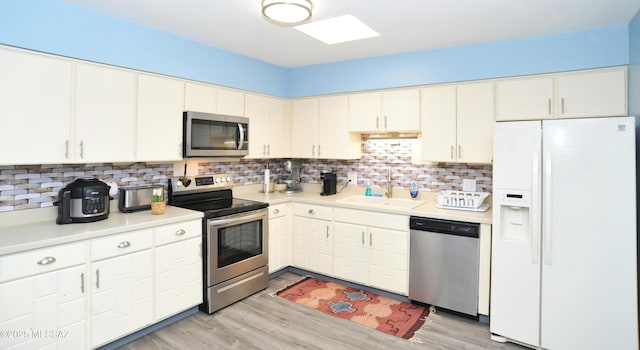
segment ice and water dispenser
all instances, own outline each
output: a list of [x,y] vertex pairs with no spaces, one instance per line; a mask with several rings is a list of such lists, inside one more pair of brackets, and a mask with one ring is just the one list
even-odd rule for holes
[[532,219],[531,216],[532,210],[531,191],[511,190],[499,190],[499,196],[498,209],[500,212],[499,216],[500,218],[500,238],[503,239],[517,241],[529,241],[531,232]]

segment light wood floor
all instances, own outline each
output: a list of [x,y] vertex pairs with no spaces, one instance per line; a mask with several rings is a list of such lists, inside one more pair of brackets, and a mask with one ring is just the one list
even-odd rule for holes
[[418,344],[365,327],[350,321],[340,319],[283,299],[271,296],[271,293],[299,280],[302,277],[291,273],[286,273],[270,281],[269,288],[230,306],[211,315],[200,312],[196,314],[130,343],[121,348],[129,350],[160,349],[172,350],[177,349],[261,349],[277,350],[298,349],[408,349],[416,350],[427,349],[435,350],[440,349],[527,349],[514,344],[493,342],[489,338],[488,325],[450,314],[436,312],[429,317],[430,323],[420,336],[422,343]]

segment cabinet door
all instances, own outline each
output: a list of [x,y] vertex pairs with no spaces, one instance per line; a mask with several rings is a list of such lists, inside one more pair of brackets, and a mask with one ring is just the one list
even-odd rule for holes
[[496,121],[523,120],[535,120],[553,118],[553,77],[539,77],[537,78],[516,79],[501,81],[497,81],[496,116]]
[[315,248],[315,238],[313,234],[314,230],[315,219],[311,219],[299,216],[295,216],[294,221],[294,265],[300,268],[312,271],[314,268],[315,254],[314,256]]
[[369,269],[369,284],[375,287],[405,295],[408,293],[408,233],[403,231],[398,231],[383,229],[369,228],[369,242],[370,246]]
[[91,342],[92,347],[98,347],[142,328],[152,323],[153,319],[153,312],[152,293],[153,289],[152,276],[152,256],[151,249],[141,251],[92,263],[91,276],[92,297],[91,302],[92,331]]
[[324,97],[318,98],[318,146],[317,153],[319,158],[326,159],[360,159],[361,155],[361,148],[360,135],[355,133],[349,133],[347,129],[348,98],[345,94],[340,96]]
[[314,253],[315,255],[314,261],[315,265],[314,271],[327,275],[332,275],[332,252],[333,230],[331,221],[312,219],[313,221],[311,226],[315,243],[314,245],[315,249]]
[[382,130],[381,117],[381,93],[374,92],[376,93],[366,93],[352,94],[348,96],[349,100],[349,117],[348,130],[351,132],[376,132]]
[[136,160],[141,161],[159,161],[182,160],[182,114],[184,110],[184,82],[168,78],[146,75],[139,75],[138,88],[137,133],[137,149]]
[[241,116],[245,116],[245,110],[244,112],[245,102],[245,95],[243,92],[221,88],[219,88],[218,92],[217,113],[224,115]]
[[492,158],[494,99],[493,83],[474,83],[468,84],[458,85],[457,90],[457,161],[468,163],[491,163]]
[[245,94],[245,109],[246,117],[250,118],[249,135],[249,151],[248,158],[263,158],[267,156],[267,147],[266,138],[268,133],[267,126],[268,125],[266,112],[267,98],[259,95],[249,94]]
[[287,208],[287,204],[269,206],[269,247],[269,271],[270,273],[281,269],[290,265],[289,260],[289,244]]
[[196,237],[157,247],[155,251],[155,321],[160,320],[202,303],[202,283],[203,279],[202,268],[201,237]]
[[293,158],[316,158],[317,156],[317,105],[317,98],[297,100],[292,102],[292,147],[291,152]]
[[440,162],[451,162],[456,161],[457,144],[456,139],[456,85],[448,85],[446,86],[440,86],[423,88],[421,92],[421,99],[422,103],[421,112],[422,144],[423,159],[427,161]]
[[135,132],[134,133],[135,117],[136,75],[132,72],[101,66],[78,63],[76,67],[75,106],[75,142],[74,147],[75,161],[82,162],[122,162],[134,160]]
[[285,106],[286,102],[284,100],[273,98],[266,98],[266,122],[265,129],[266,133],[265,138],[265,142],[267,146],[266,153],[267,158],[278,158],[289,157],[290,133],[286,119],[286,110]]
[[31,332],[25,337],[12,337],[4,336],[0,337],[0,348],[5,349],[11,347],[29,349],[55,348],[60,349],[86,349],[86,291],[88,287],[84,273],[85,265],[81,265],[0,284],[0,329]]
[[333,273],[336,277],[362,284],[368,284],[369,257],[368,234],[368,227],[337,222],[334,225],[333,254]]
[[[44,164],[69,162],[71,154],[69,153],[72,87],[72,64],[68,61],[8,49],[0,48],[0,123],[4,131],[0,140],[0,164],[14,165],[19,164]],[[17,152],[16,145],[23,145]]]
[[558,115],[565,118],[584,117],[607,116],[627,116],[627,78],[626,70],[621,69],[608,71],[588,72],[577,74],[572,74],[558,77],[558,83],[559,111]]
[[215,87],[202,84],[187,82],[185,85],[185,111],[195,111],[209,113],[216,113],[217,107],[217,98],[218,100],[217,90]]
[[420,131],[420,89],[407,89],[405,90],[398,90],[386,91],[382,93],[382,104],[381,129],[388,131]]

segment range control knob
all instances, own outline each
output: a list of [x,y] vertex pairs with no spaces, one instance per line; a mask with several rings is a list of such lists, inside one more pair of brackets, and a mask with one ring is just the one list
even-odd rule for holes
[[215,178],[215,183],[220,183],[220,178]]
[[226,179],[227,182],[232,182],[232,180],[230,176],[229,175]]
[[226,181],[227,180],[223,177],[219,178],[219,179],[221,183],[225,183]]

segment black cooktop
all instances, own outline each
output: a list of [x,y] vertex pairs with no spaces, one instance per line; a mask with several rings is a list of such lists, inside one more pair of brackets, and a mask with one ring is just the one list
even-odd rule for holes
[[231,189],[216,190],[195,192],[184,192],[184,194],[177,194],[170,191],[168,200],[168,204],[187,209],[203,212],[206,219],[219,217],[237,214],[265,208],[268,208],[268,203],[234,198]]

